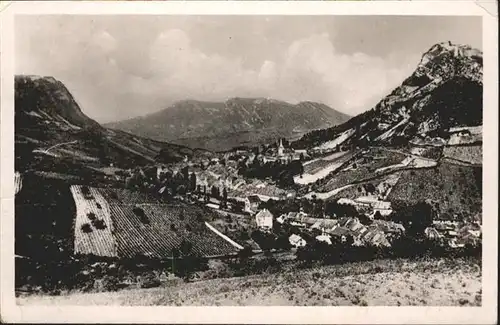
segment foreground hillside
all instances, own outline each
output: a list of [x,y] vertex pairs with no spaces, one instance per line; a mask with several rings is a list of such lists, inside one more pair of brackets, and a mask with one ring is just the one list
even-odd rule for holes
[[115,292],[84,294],[78,293],[53,297],[47,296],[27,296],[18,298],[18,303],[24,305],[145,305],[149,306],[164,305],[293,305],[310,306],[319,305],[334,306],[399,305],[481,306],[481,267],[473,260],[460,259],[452,260],[429,260],[428,261],[384,260],[298,270],[291,269],[274,274],[202,281],[187,284],[175,282],[165,284],[163,288],[126,290]]
[[258,144],[272,142],[279,138],[296,138],[309,131],[329,127],[340,124],[348,120],[349,116],[339,112],[323,104],[312,102],[302,102],[295,105],[276,100],[256,98],[233,98],[223,102],[204,102],[192,100],[181,101],[166,109],[146,116],[109,124],[108,126],[142,136],[162,141],[166,141],[195,148],[201,148],[217,151],[228,150],[237,146],[252,146]]

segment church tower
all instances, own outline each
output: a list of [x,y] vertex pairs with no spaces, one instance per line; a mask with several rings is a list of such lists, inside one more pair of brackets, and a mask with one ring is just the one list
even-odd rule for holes
[[282,139],[279,140],[278,152],[278,156],[280,157],[284,156],[284,147],[282,143]]

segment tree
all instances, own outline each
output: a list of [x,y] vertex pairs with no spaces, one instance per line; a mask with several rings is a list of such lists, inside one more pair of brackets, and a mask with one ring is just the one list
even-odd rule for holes
[[201,259],[199,259],[193,251],[193,247],[192,243],[185,239],[183,239],[179,246],[179,248],[175,250],[174,258],[180,258],[177,262],[177,267],[175,271],[179,276],[183,278],[185,282],[189,282],[191,279],[195,271],[200,268],[201,264]]
[[186,186],[181,184],[182,185],[177,186],[176,191],[178,193],[181,195],[182,195],[186,194],[187,190]]
[[150,183],[155,183],[157,179],[157,168],[153,166],[145,168],[144,173],[146,177],[146,180]]
[[203,185],[203,193],[204,201],[207,202],[209,201],[209,193],[207,191],[207,185]]
[[181,173],[183,179],[183,183],[185,184],[189,184],[189,168],[188,166],[184,166],[186,167],[182,168]]
[[220,197],[220,191],[218,187],[214,185],[213,184],[211,191],[211,196],[217,199],[221,198]]
[[190,178],[190,185],[189,187],[191,192],[195,192],[197,188],[197,181],[196,174],[193,172],[192,171]]
[[376,190],[375,186],[371,183],[368,183],[365,185],[365,189],[367,193],[372,193],[372,194],[376,192]]
[[412,205],[406,205],[402,203],[395,202],[393,221],[400,223],[404,226],[408,234],[415,237],[423,237],[425,236],[424,232],[426,228],[432,225],[435,214],[433,207],[429,203],[422,201]]
[[170,149],[164,148],[162,149],[161,149],[156,158],[159,161],[167,164],[172,163],[178,162],[180,159],[174,155],[172,151]]
[[227,208],[228,193],[226,187],[223,188],[223,193],[222,198],[223,208]]
[[183,257],[191,254],[193,246],[192,243],[184,239],[183,239],[180,245],[179,249],[180,253]]
[[246,266],[248,262],[248,261],[252,254],[252,250],[251,247],[247,246],[244,247],[244,248],[238,251],[238,258],[239,266],[242,267]]

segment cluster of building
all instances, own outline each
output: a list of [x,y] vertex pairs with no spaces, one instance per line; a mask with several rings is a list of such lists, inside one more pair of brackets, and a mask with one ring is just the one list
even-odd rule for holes
[[[276,143],[276,148],[272,147],[265,150],[257,154],[251,150],[236,150],[235,154],[241,155],[245,159],[247,164],[251,164],[255,160],[262,162],[260,163],[280,162],[285,164],[293,161],[310,158],[310,156],[307,150],[303,149],[295,149],[288,147],[284,146],[281,139]],[[228,153],[225,157],[229,157],[232,153]]]
[[[344,243],[350,235],[353,239],[353,245],[362,246],[368,245],[379,246],[390,246],[389,240],[391,236],[402,234],[405,230],[402,225],[388,221],[377,220],[369,226],[363,225],[357,217],[345,217],[338,219],[334,219],[314,218],[303,212],[291,212],[281,215],[275,219],[272,213],[266,209],[262,209],[255,216],[255,220],[258,228],[262,231],[272,232],[274,223],[286,224],[309,231],[313,234],[316,240],[332,244],[332,237],[339,237]],[[306,241],[297,234],[293,234],[289,236],[289,241],[292,246],[301,247],[306,245]]]
[[428,238],[446,241],[452,248],[463,247],[468,243],[473,244],[480,242],[482,230],[479,221],[475,221],[471,223],[465,224],[463,222],[447,220],[436,220],[431,227],[426,228],[425,233]]
[[393,211],[391,206],[391,202],[387,201],[379,200],[379,198],[374,196],[363,196],[353,199],[341,198],[336,202],[340,204],[350,205],[354,206],[358,211],[363,212],[371,219],[375,219],[375,215],[378,214],[383,217],[389,216]]

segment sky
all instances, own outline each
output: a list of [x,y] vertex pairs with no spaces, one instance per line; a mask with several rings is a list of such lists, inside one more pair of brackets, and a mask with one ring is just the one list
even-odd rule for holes
[[473,46],[482,50],[481,17],[406,16],[209,16],[71,15],[16,16],[15,23],[15,74],[52,76],[63,82],[73,95],[84,113],[102,123],[121,120],[161,110],[180,100],[191,99],[207,101],[222,101],[232,97],[267,97],[294,103],[301,101],[321,102],[350,115],[356,115],[371,108],[414,71],[422,56],[435,43],[446,41]]

